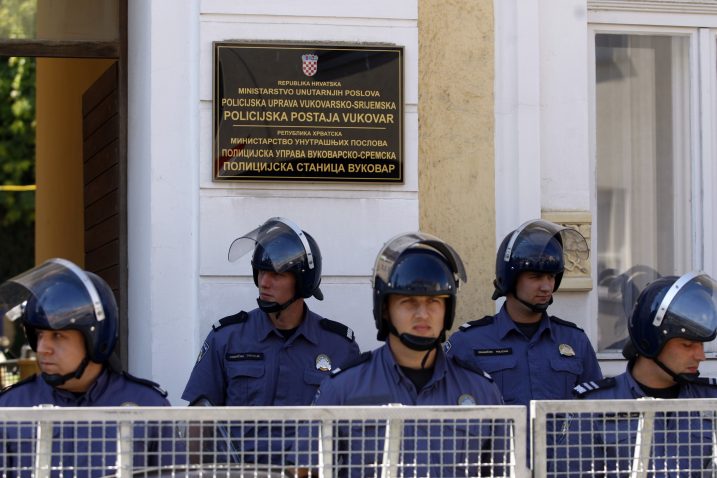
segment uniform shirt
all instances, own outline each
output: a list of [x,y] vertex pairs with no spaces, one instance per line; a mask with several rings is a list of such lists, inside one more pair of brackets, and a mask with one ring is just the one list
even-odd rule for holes
[[215,406],[278,406],[309,405],[321,381],[329,375],[330,370],[359,356],[359,351],[352,330],[336,322],[325,319],[305,308],[304,320],[293,335],[288,340],[274,327],[266,313],[257,308],[247,314],[243,312],[223,319],[214,325],[203,345],[182,397],[191,403],[204,396]]
[[[606,475],[611,477],[628,476],[633,454],[639,419],[639,415],[608,413],[585,413],[572,418],[565,441],[571,460],[568,467],[572,475],[578,474],[583,470],[606,470]],[[704,415],[699,412],[680,412],[654,415],[653,456],[658,458],[650,460],[649,469],[655,471],[649,475],[654,478],[701,477],[714,476],[714,469],[712,464],[714,419],[711,412]],[[574,389],[578,397],[590,400],[629,399],[644,398],[645,394],[631,374],[629,369],[617,377],[581,384]],[[677,399],[706,398],[717,398],[717,383],[714,379],[699,378],[693,383],[683,384]],[[564,466],[558,459],[556,469],[563,470]]]
[[595,352],[586,334],[575,324],[544,314],[537,331],[532,338],[526,337],[511,319],[504,305],[497,315],[464,324],[458,332],[454,333],[446,344],[448,355],[453,355],[473,363],[491,375],[503,396],[506,404],[529,406],[530,400],[556,400],[573,398],[572,388],[582,382],[600,380],[602,376]]
[[[242,312],[223,319],[214,325],[203,345],[182,397],[192,404],[203,397],[216,406],[278,406],[309,405],[323,379],[328,377],[330,370],[359,356],[359,349],[349,328],[337,322],[322,318],[305,307],[304,319],[293,335],[287,339],[275,328],[267,314],[257,308],[248,313]],[[273,426],[270,435],[276,439],[269,441],[264,438],[269,434],[268,428],[232,425],[231,436],[244,437],[242,441],[233,442],[234,449],[245,451],[240,461],[266,463],[268,455],[251,453],[256,450],[282,452],[288,444],[286,439],[294,436],[293,430]],[[229,449],[228,456],[217,460],[236,461],[239,454]],[[281,464],[281,455],[272,458],[274,463]],[[217,430],[218,435],[225,435],[227,431]]]
[[[157,406],[169,406],[165,392],[154,383],[133,377],[125,373],[118,373],[105,368],[85,394],[79,395],[50,386],[40,377],[36,375],[3,390],[0,396],[0,407],[29,407],[46,404],[68,407]],[[100,426],[69,423],[53,427],[52,458],[52,467],[62,467],[62,473],[53,472],[51,476],[102,476],[116,472],[117,427],[111,423]],[[176,441],[173,427],[141,424],[134,425],[134,467],[180,464],[184,463],[184,445]],[[6,426],[0,430],[0,441],[3,445],[0,451],[0,468],[6,471],[9,476],[31,476],[36,442],[35,427],[31,425]]]
[[[497,388],[490,377],[479,369],[458,359],[448,359],[440,349],[436,358],[432,379],[419,391],[396,363],[388,343],[373,352],[364,354],[357,365],[334,374],[332,378],[323,382],[314,401],[314,405],[384,405],[392,403],[407,405],[501,405],[503,401]],[[408,464],[401,476],[475,476],[481,472],[476,464],[482,459],[484,464],[493,458],[500,463],[503,459],[502,448],[491,457],[491,453],[503,446],[504,428],[487,422],[467,424],[430,424],[417,422],[404,424],[403,463]],[[353,424],[340,427],[339,434],[342,438],[341,448],[347,451],[343,456],[343,462],[347,467],[338,475],[363,476],[374,476],[380,468],[384,429],[382,425],[363,424],[359,420]],[[482,471],[491,472],[486,465]]]

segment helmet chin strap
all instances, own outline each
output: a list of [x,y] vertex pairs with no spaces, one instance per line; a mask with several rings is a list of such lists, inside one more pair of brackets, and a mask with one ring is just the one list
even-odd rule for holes
[[671,370],[661,361],[656,357],[651,359],[664,371],[673,378],[674,381],[679,384],[686,384],[694,382],[699,376],[699,371],[696,373],[685,373],[677,374]]
[[299,298],[296,294],[292,299],[282,304],[275,302],[262,300],[261,298],[257,298],[258,305],[261,310],[268,314],[275,313],[279,314],[280,312],[284,310],[288,307]]
[[532,304],[518,297],[516,292],[514,295],[517,300],[524,305],[529,308],[532,312],[537,313],[544,313],[553,302],[553,298],[552,295],[550,299],[547,303],[537,304]]
[[69,380],[74,378],[79,379],[83,374],[86,368],[90,361],[88,356],[85,356],[75,371],[64,375],[58,374],[49,374],[42,372],[41,374],[46,383],[51,386],[55,388],[61,386]]
[[402,344],[412,350],[419,351],[427,351],[421,363],[421,369],[425,368],[425,364],[432,350],[439,348],[441,343],[445,340],[445,331],[441,331],[439,337],[423,337],[405,333],[399,333],[392,323],[389,322],[389,332],[393,335],[399,338]]

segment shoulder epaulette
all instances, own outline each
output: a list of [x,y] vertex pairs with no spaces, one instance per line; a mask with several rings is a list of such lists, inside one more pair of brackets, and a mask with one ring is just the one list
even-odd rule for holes
[[573,388],[573,393],[579,398],[584,398],[590,393],[600,389],[607,389],[616,386],[616,381],[614,377],[609,377],[600,380],[594,381],[585,382],[580,384]]
[[21,380],[15,383],[9,385],[5,387],[0,390],[0,394],[2,394],[6,392],[22,385],[25,384],[32,382],[37,378],[37,374],[34,374]]
[[247,321],[249,317],[245,311],[242,311],[234,315],[225,317],[216,322],[212,326],[213,330],[217,330],[225,326],[229,325],[242,323]]
[[457,365],[463,368],[470,370],[479,374],[491,382],[493,382],[492,376],[479,367],[473,363],[469,361],[464,360],[457,356],[453,355],[451,358]]
[[558,324],[563,325],[570,327],[575,328],[579,330],[584,330],[576,324],[572,322],[564,320],[554,316],[550,316],[550,319],[554,322]]
[[717,378],[711,377],[698,377],[692,382],[702,385],[708,386],[717,387]]
[[156,383],[152,381],[133,376],[125,371],[123,371],[122,374],[127,380],[147,386],[154,389],[164,397],[166,397],[168,393]]
[[332,378],[344,371],[354,367],[371,359],[372,354],[371,350],[360,354],[356,359],[345,364],[342,364],[343,366],[334,369],[329,373]]
[[490,325],[494,322],[494,316],[484,316],[483,318],[467,322],[462,324],[459,328],[461,331],[465,331],[473,327],[476,327]]
[[350,342],[354,342],[354,333],[352,329],[339,322],[324,318],[320,319],[320,326],[324,329],[342,336]]

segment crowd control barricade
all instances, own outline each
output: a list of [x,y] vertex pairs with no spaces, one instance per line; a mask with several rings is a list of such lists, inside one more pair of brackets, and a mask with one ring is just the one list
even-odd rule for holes
[[526,466],[527,420],[525,407],[502,406],[408,407],[391,405],[376,407],[115,407],[60,408],[44,406],[32,408],[0,408],[0,477],[51,477],[291,477],[306,476],[331,477],[447,477],[470,476],[521,477],[531,474]]
[[663,400],[646,398],[634,400],[531,401],[533,477],[619,477],[632,478],[663,477],[717,477],[717,447],[716,432],[717,399],[679,399]]

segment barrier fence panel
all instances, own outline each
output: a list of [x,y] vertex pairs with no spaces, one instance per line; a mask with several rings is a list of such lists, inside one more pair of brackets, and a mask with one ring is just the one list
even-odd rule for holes
[[503,406],[407,407],[398,405],[382,407],[124,407],[102,408],[0,408],[0,476],[5,477],[209,477],[447,477],[475,476],[506,477],[529,476],[525,456],[527,440],[525,408]]
[[716,432],[717,399],[679,399],[671,400],[639,399],[635,400],[603,400],[537,401],[531,402],[533,467],[535,477],[620,477],[631,478],[654,477],[717,477],[717,445]]

